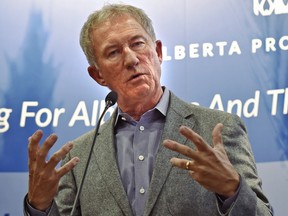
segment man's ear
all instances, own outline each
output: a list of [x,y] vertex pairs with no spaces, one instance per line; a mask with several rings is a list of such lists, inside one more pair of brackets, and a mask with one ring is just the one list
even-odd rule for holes
[[92,78],[99,84],[103,86],[107,86],[107,85],[102,75],[102,74],[98,68],[94,66],[89,66],[87,69],[88,72],[91,78]]
[[162,51],[162,42],[159,40],[157,40],[156,43],[156,50],[158,57],[158,58],[160,62],[161,64],[163,60]]

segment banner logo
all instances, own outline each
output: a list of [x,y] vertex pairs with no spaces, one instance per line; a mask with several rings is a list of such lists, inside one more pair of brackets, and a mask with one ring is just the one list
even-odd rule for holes
[[269,16],[273,14],[279,15],[280,14],[288,14],[288,1],[286,0],[253,0],[253,6],[254,14],[257,16],[261,15],[264,16]]

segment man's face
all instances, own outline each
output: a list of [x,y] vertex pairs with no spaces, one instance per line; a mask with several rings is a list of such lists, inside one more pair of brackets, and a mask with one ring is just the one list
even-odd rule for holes
[[93,38],[95,55],[98,68],[91,66],[88,69],[90,76],[94,79],[101,85],[109,87],[112,90],[118,93],[118,102],[133,99],[139,100],[151,97],[155,94],[160,94],[161,88],[160,81],[162,57],[162,45],[160,41],[152,41],[151,37],[146,32],[138,22],[133,18],[127,15],[118,17],[117,17],[102,24],[94,30],[92,34]]

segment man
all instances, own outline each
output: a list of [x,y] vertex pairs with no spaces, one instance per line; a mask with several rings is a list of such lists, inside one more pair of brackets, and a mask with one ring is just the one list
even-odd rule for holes
[[[114,4],[106,6],[90,15],[81,32],[80,43],[89,63],[88,71],[90,76],[99,84],[118,93],[118,107],[112,116],[100,129],[88,172],[77,209],[76,215],[137,215],[177,215],[181,216],[190,215],[257,215],[265,216],[272,215],[270,206],[261,188],[261,181],[257,176],[255,163],[244,126],[239,118],[223,112],[208,109],[188,104],[179,99],[160,83],[162,56],[162,42],[157,40],[150,20],[142,10],[129,5]],[[58,138],[54,133],[40,147],[41,131],[36,131],[29,139],[29,190],[25,202],[25,214],[38,215],[70,215],[77,190],[82,177],[85,164],[93,136],[94,131],[88,132],[74,141],[66,144],[46,162],[46,155]],[[62,168],[56,169],[55,166],[65,156]]]

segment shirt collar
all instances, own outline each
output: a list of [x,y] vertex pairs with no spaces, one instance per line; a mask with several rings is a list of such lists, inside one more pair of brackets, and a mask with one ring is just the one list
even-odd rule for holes
[[[169,90],[167,88],[163,87],[164,92],[163,93],[162,97],[161,98],[155,107],[148,111],[147,112],[157,109],[162,115],[166,117],[167,112],[168,108],[169,100]],[[124,114],[126,115],[128,114],[123,113],[123,111],[119,108],[121,107],[117,107],[118,110],[115,122],[115,126],[116,125],[120,116]]]
[[156,109],[161,112],[164,116],[166,116],[168,108],[169,100],[169,91],[168,89],[163,87],[164,91],[164,92],[160,100],[157,105],[156,105],[154,109]]

